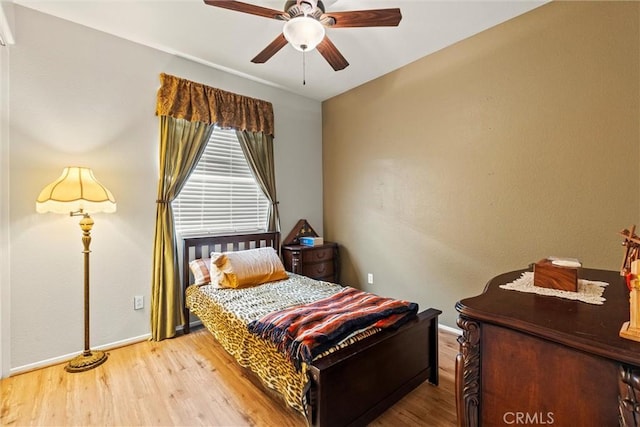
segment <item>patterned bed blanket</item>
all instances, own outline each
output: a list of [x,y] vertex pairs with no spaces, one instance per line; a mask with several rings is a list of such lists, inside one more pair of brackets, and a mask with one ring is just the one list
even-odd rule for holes
[[[299,370],[278,350],[274,344],[249,332],[247,326],[251,321],[258,320],[268,313],[316,301],[338,292],[343,288],[339,285],[318,281],[290,273],[289,279],[249,288],[231,289],[221,289],[206,285],[191,285],[186,292],[186,303],[190,310],[199,317],[202,322],[227,352],[234,357],[241,366],[249,369],[257,375],[265,386],[278,392],[287,404],[304,416],[306,412],[305,390],[309,379],[305,370]],[[378,331],[373,328],[365,334],[346,340],[341,346],[354,342]],[[338,350],[334,348],[327,351]]]
[[248,326],[250,332],[270,341],[300,370],[303,362],[309,364],[317,356],[355,333],[372,328],[396,328],[417,314],[418,304],[400,300],[382,297],[353,288],[347,287],[336,293],[323,299],[310,303],[267,314],[260,319],[250,322]]

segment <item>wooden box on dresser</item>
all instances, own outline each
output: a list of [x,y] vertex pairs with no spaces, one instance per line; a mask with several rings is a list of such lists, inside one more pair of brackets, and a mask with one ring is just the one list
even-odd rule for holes
[[306,246],[297,244],[285,245],[281,248],[284,266],[287,271],[316,279],[335,283],[339,283],[339,259],[338,244],[333,242],[326,242],[322,245],[314,246]]
[[618,337],[621,325],[629,319],[629,293],[622,277],[618,272],[582,268],[580,278],[606,282],[603,305],[597,305],[555,297],[501,289],[499,285],[509,283],[518,278],[526,269],[500,275],[490,281],[481,295],[459,301],[455,307],[460,313],[458,324],[464,333],[459,338],[460,352],[456,360],[456,398],[459,426],[499,426],[515,424],[573,426],[640,426],[640,343]]

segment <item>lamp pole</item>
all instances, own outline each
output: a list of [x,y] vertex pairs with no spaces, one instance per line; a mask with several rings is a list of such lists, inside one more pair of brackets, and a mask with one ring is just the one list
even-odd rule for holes
[[90,290],[89,271],[90,265],[89,260],[91,237],[90,233],[94,223],[93,219],[81,210],[76,212],[71,212],[69,216],[83,216],[79,223],[83,232],[82,239],[84,248],[83,252],[84,262],[84,352],[70,361],[64,369],[69,372],[82,372],[93,368],[103,363],[107,360],[107,354],[101,351],[92,351],[90,348],[90,320],[89,316],[90,306]]

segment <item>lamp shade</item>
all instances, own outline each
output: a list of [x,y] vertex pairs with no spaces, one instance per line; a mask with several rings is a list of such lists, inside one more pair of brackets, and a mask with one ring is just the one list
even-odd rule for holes
[[111,213],[116,211],[116,203],[112,193],[96,180],[91,169],[83,167],[66,167],[58,179],[44,188],[39,195],[36,201],[36,211],[40,213],[50,212],[66,214],[79,211],[90,214],[102,212]]
[[300,51],[309,51],[314,49],[325,37],[325,28],[319,21],[313,18],[305,16],[299,16],[289,20],[284,24],[283,31],[286,40],[295,48]]

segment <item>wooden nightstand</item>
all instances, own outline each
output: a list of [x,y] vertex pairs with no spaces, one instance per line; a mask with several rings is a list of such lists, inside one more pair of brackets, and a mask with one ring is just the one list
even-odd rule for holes
[[338,243],[326,242],[322,245],[314,246],[305,246],[299,244],[299,238],[305,236],[319,237],[317,233],[313,229],[305,219],[300,219],[282,243],[281,251],[285,269],[290,272],[303,275],[314,279],[327,281],[335,283],[339,283],[339,277],[340,269]]
[[285,269],[290,272],[303,275],[314,279],[327,281],[335,283],[339,283],[339,262],[338,243],[326,242],[322,245],[317,246],[287,245],[282,246],[282,256]]

